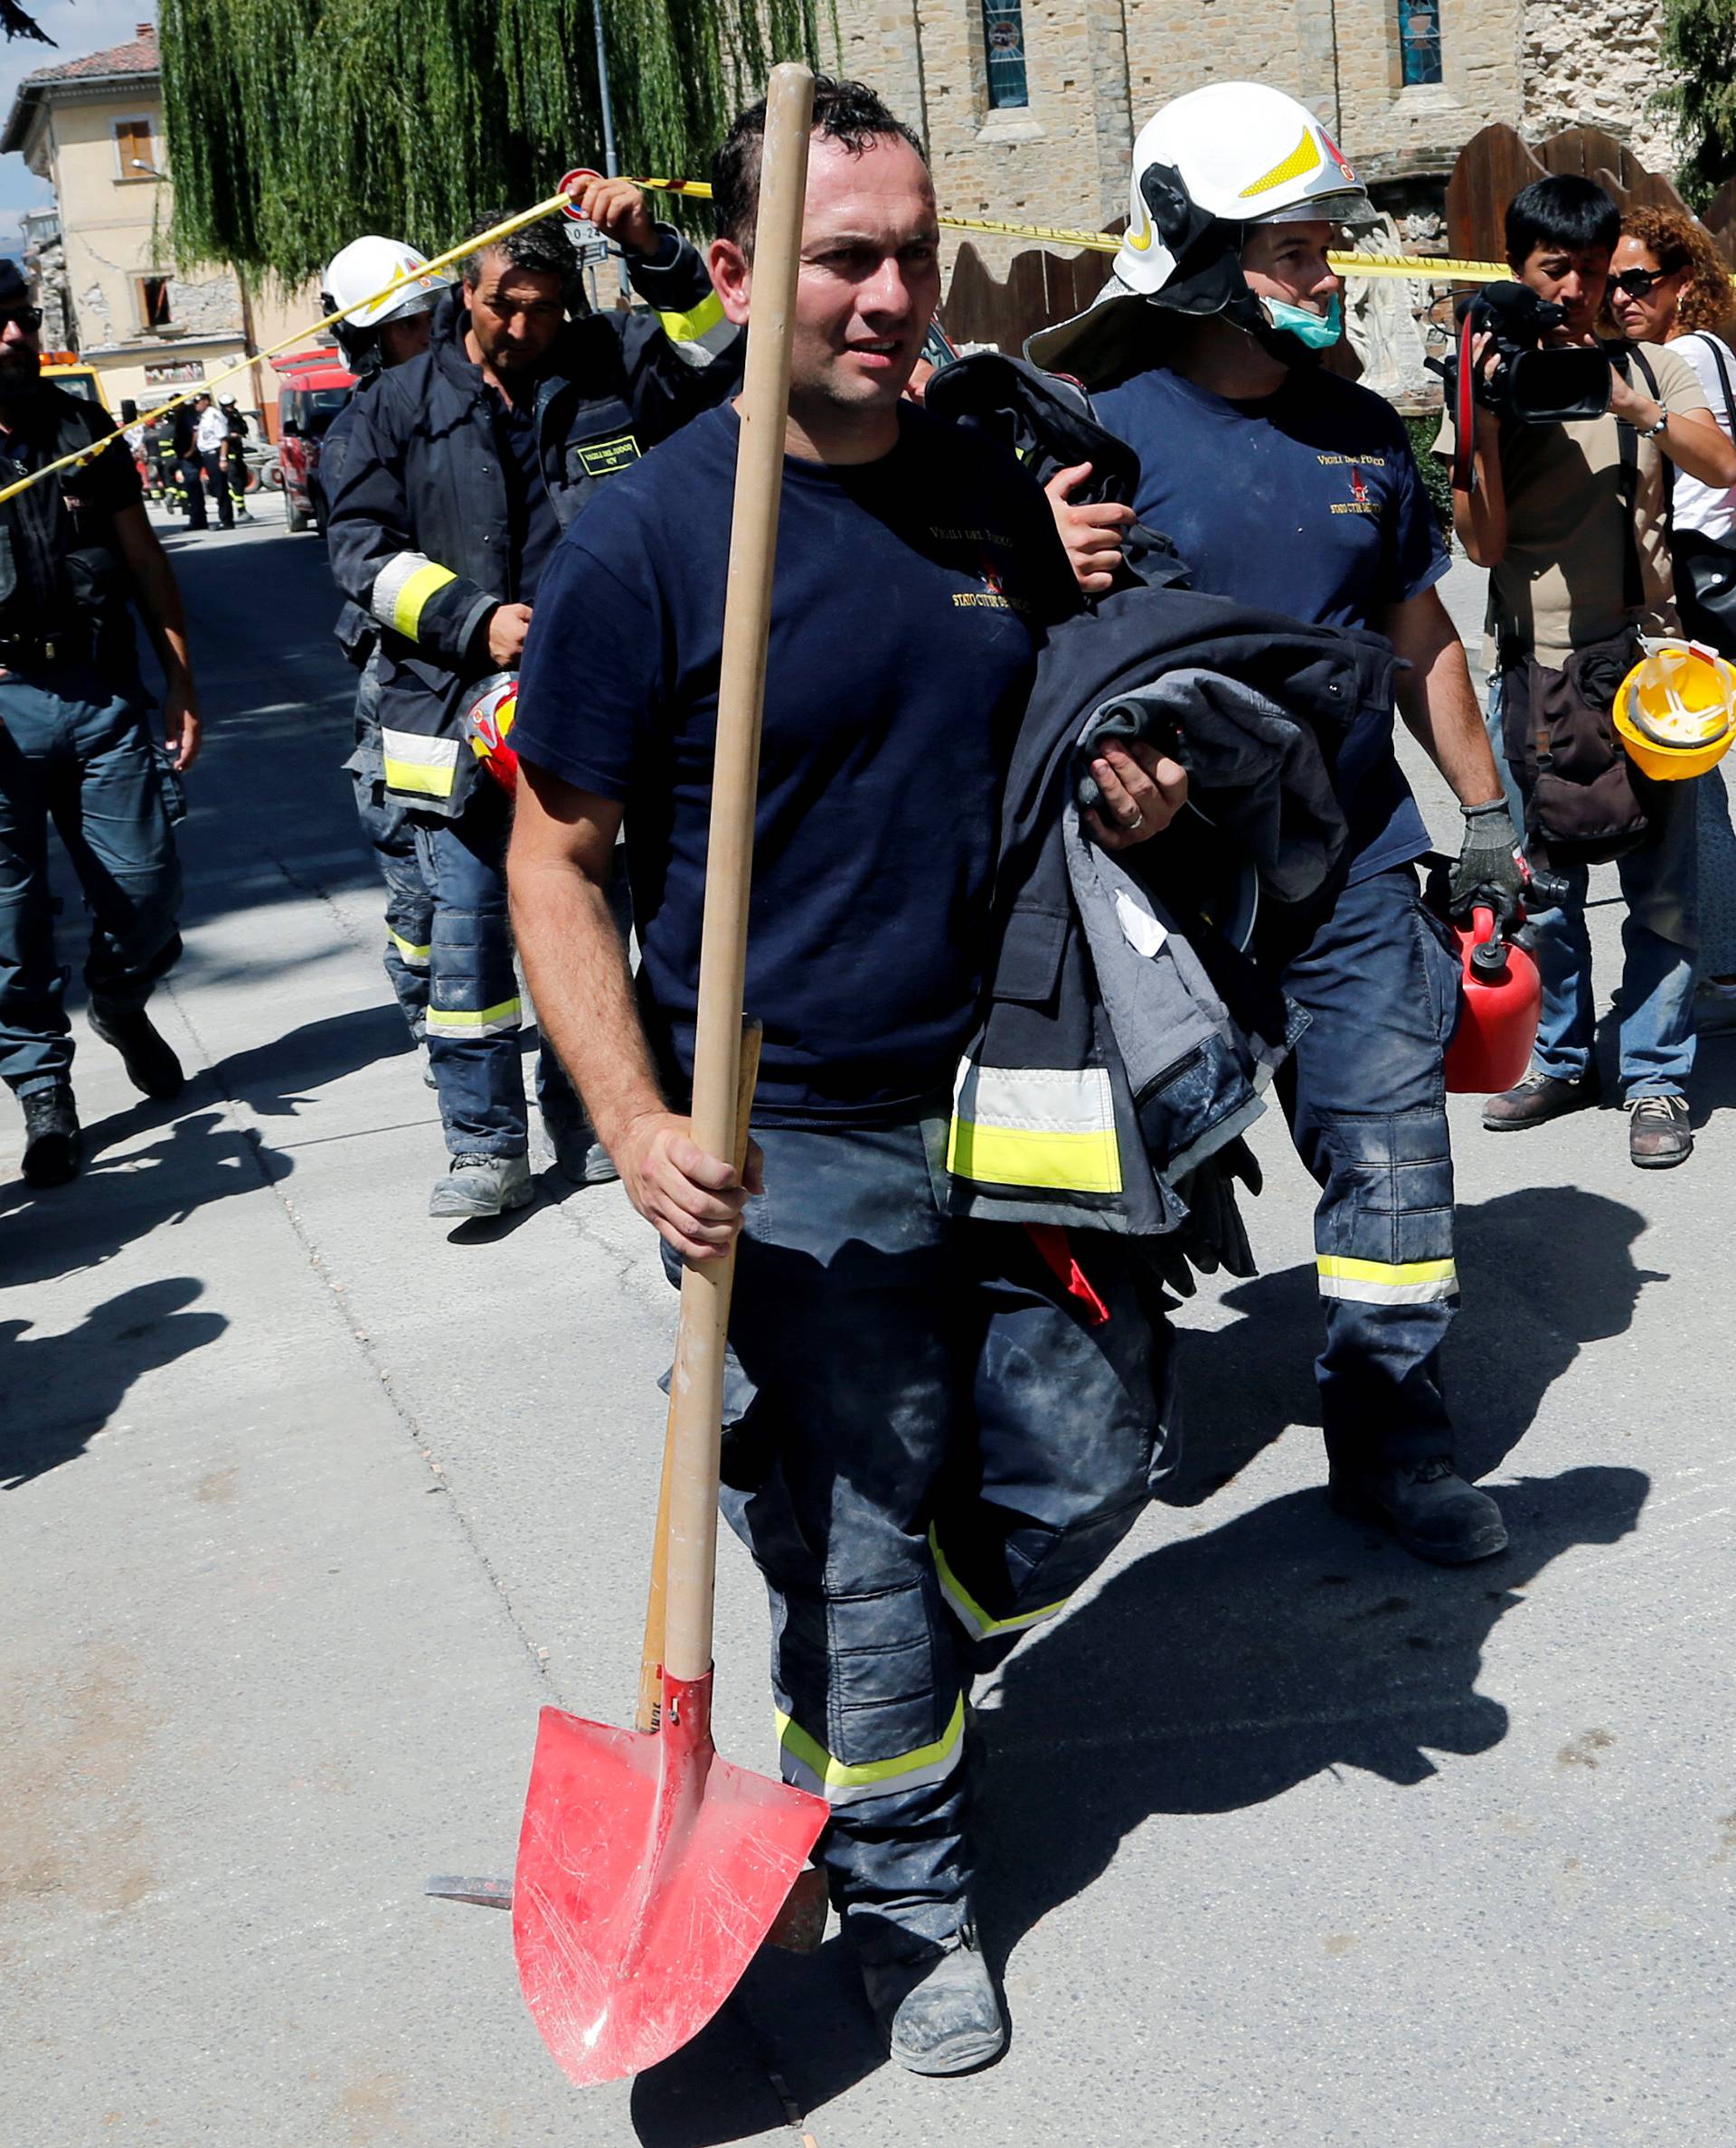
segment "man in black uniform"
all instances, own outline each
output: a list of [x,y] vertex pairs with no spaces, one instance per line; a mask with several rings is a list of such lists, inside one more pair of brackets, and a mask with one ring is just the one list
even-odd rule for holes
[[[504,854],[512,806],[465,736],[465,711],[483,679],[517,670],[540,576],[562,529],[603,484],[722,392],[733,372],[713,362],[731,340],[702,259],[672,229],[654,224],[642,193],[623,181],[590,180],[579,201],[597,228],[622,247],[635,287],[656,311],[566,314],[580,297],[572,250],[557,228],[536,225],[470,258],[461,289],[441,300],[428,353],[385,374],[358,403],[328,525],[332,563],[341,590],[380,624],[380,719],[386,798],[410,809],[426,878],[434,896],[426,1036],[451,1161],[430,1198],[430,1214],[464,1220],[524,1207],[533,1196],[518,1036],[522,1014],[507,911]],[[593,1149],[589,1128],[550,1124],[558,1152]],[[594,1171],[613,1175],[600,1151]]]
[[[145,513],[137,468],[122,442],[71,471],[38,482],[2,506],[9,570],[0,579],[0,1074],[22,1101],[27,1127],[23,1174],[33,1186],[57,1185],[77,1172],[82,1147],[70,1076],[73,1054],[54,939],[46,835],[52,818],[75,868],[93,921],[85,973],[91,1030],[120,1052],[133,1083],[149,1096],[170,1098],[182,1087],[182,1069],[145,1012],[150,990],[178,957],[180,884],[164,763],[184,772],[201,741],[180,600],[171,568]],[[15,263],[0,260],[0,485],[115,433],[107,412],[41,380],[40,313]],[[165,672],[166,756],[153,745],[126,602],[136,599]]]

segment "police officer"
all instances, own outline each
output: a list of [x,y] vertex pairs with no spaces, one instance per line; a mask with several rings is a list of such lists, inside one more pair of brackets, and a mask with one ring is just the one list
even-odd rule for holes
[[[50,818],[60,827],[92,920],[85,975],[91,1030],[119,1051],[132,1082],[149,1097],[172,1098],[183,1086],[182,1068],[146,1013],[150,990],[178,957],[179,870],[171,827],[171,779],[195,758],[201,738],[179,595],[168,561],[146,516],[137,469],[121,444],[79,467],[42,480],[1,506],[10,571],[0,584],[0,1074],[21,1100],[25,1116],[24,1180],[38,1187],[61,1184],[79,1169],[82,1145],[70,1075],[73,1055],[54,940],[46,841]],[[40,313],[15,263],[0,260],[0,481],[5,484],[115,433],[108,413],[41,379]],[[132,593],[164,669],[165,753],[152,743],[126,600]]]
[[208,484],[212,499],[217,506],[219,526],[226,531],[234,527],[234,506],[229,485],[228,466],[230,431],[227,419],[208,393],[203,393],[195,400],[196,423],[194,438],[196,465]]
[[[373,850],[387,890],[383,966],[415,1044],[425,1050],[433,895],[423,872],[413,830],[402,803],[387,796],[379,715],[381,627],[361,606],[346,601],[334,631],[345,655],[360,671],[354,712],[354,747],[344,767],[351,775],[361,830]],[[357,380],[356,396],[336,417],[320,442],[320,475],[329,497],[340,488],[358,405],[382,372],[427,352],[435,306],[454,279],[445,275],[420,275],[382,300],[373,296],[406,271],[425,268],[425,257],[401,241],[372,234],[353,241],[335,256],[326,273],[321,302],[323,313],[352,308],[335,328],[345,363]]]
[[[385,796],[410,811],[425,874],[434,892],[427,1038],[451,1161],[430,1198],[430,1214],[455,1219],[487,1217],[524,1206],[533,1197],[518,1035],[523,1017],[507,913],[504,857],[511,806],[463,736],[467,689],[518,664],[539,579],[561,531],[599,486],[724,391],[730,368],[716,362],[733,342],[699,255],[670,228],[654,224],[643,195],[625,182],[590,179],[578,199],[598,229],[621,246],[634,286],[656,312],[566,313],[580,298],[572,250],[556,227],[536,225],[469,258],[461,289],[440,301],[428,353],[385,374],[358,405],[332,505],[329,544],[338,586],[380,626],[381,724]],[[585,1126],[550,1123],[583,1177],[613,1173]]]
[[[1341,336],[1341,287],[1326,257],[1342,225],[1373,220],[1356,176],[1311,112],[1275,88],[1232,81],[1177,98],[1150,121],[1136,144],[1129,227],[1101,301],[1073,322],[1032,338],[1033,357],[1088,382],[1099,420],[1130,442],[1141,458],[1138,519],[1173,537],[1197,588],[1330,626],[1382,633],[1410,664],[1400,683],[1401,712],[1461,801],[1466,834],[1451,891],[1456,909],[1480,899],[1509,909],[1519,889],[1516,842],[1458,639],[1435,589],[1448,565],[1401,423],[1380,398],[1321,369],[1320,358]],[[1315,1243],[1327,1339],[1317,1366],[1334,1503],[1374,1521],[1420,1558],[1457,1564],[1497,1553],[1507,1536],[1496,1502],[1457,1474],[1439,1353],[1458,1299],[1442,1056],[1458,1012],[1458,966],[1441,927],[1422,909],[1415,866],[1429,842],[1393,753],[1392,708],[1358,710],[1335,753],[1335,783],[1350,832],[1343,869],[1314,906],[1270,919],[1258,952],[1312,1018],[1279,1081],[1297,1151],[1321,1185]],[[1060,509],[1076,561],[1081,539],[1115,557],[1118,508]]]

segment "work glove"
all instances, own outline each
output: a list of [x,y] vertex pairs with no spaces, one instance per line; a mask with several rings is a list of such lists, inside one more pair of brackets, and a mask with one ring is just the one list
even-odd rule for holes
[[1455,919],[1467,919],[1479,903],[1495,910],[1497,925],[1505,929],[1516,922],[1522,914],[1524,876],[1516,854],[1520,842],[1505,798],[1462,809],[1465,829],[1461,851],[1449,878],[1448,910]]

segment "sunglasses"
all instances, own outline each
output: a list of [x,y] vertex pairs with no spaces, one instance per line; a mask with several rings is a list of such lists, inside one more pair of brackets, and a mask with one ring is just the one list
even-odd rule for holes
[[34,334],[41,326],[43,317],[42,309],[34,307],[0,308],[0,331],[7,325],[14,325],[26,334]]
[[1649,296],[1668,272],[1631,268],[1609,277],[1610,287],[1636,299],[1643,299]]

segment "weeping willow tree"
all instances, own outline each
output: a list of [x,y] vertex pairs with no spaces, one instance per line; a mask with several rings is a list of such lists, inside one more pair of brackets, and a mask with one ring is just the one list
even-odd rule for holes
[[1736,0],[1665,0],[1663,50],[1669,80],[1659,101],[1675,114],[1682,129],[1684,156],[1676,182],[1684,195],[1695,209],[1704,209],[1722,185],[1736,173]]
[[435,251],[454,242],[483,210],[526,206],[550,193],[567,167],[603,165],[592,6],[602,5],[613,116],[623,171],[702,177],[731,113],[779,58],[829,63],[836,48],[831,0],[162,0],[159,28],[166,129],[175,165],[173,244],[182,259],[226,260],[246,270],[298,283],[360,232],[384,231]]

